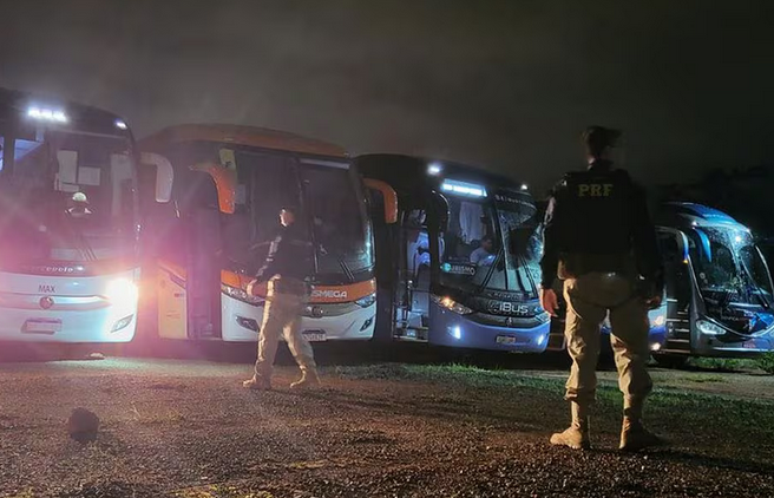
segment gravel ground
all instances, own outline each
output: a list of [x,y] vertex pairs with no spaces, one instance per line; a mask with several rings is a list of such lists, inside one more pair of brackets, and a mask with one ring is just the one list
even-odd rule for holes
[[[566,405],[560,400],[563,374],[533,370],[487,371],[464,367],[381,364],[323,368],[325,386],[300,395],[286,389],[297,373],[290,367],[278,367],[274,392],[258,393],[240,388],[250,365],[161,359],[108,359],[104,361],[0,363],[0,496],[5,497],[298,497],[423,497],[554,496],[571,497],[774,496],[774,403],[742,389],[737,397],[731,387],[745,377],[731,374],[662,374],[664,387],[654,394],[649,425],[670,440],[670,447],[630,456],[616,453],[619,402],[610,373],[605,375],[593,427],[595,450],[581,454],[548,446],[547,437],[567,423]],[[68,439],[64,422],[74,407],[86,407],[99,415],[103,424],[97,441],[85,445]],[[758,388],[774,392],[771,381],[756,379]]]

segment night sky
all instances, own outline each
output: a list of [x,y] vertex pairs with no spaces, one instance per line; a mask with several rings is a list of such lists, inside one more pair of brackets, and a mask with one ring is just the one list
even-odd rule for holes
[[0,0],[0,86],[37,91],[103,107],[124,115],[139,137],[164,126],[181,122],[212,121],[250,124],[291,131],[338,143],[354,153],[393,151],[467,161],[523,179],[542,192],[566,170],[583,166],[578,134],[590,123],[621,127],[626,134],[624,163],[641,182],[692,181],[706,168],[774,164],[774,2],[745,0],[643,1],[483,1],[313,0],[302,2],[155,0]]

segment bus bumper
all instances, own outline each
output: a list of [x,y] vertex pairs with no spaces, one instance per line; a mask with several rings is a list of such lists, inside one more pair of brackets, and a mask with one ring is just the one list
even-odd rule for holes
[[500,351],[527,353],[541,353],[546,349],[550,327],[550,321],[528,329],[522,328],[514,328],[488,325],[476,322],[467,317],[442,308],[435,304],[431,304],[428,340],[429,344],[453,347]]
[[15,274],[0,272],[0,341],[34,342],[41,343],[123,343],[131,341],[135,334],[137,323],[138,298],[137,283],[138,271],[129,271],[118,274],[87,277],[55,277]]
[[721,341],[712,336],[700,335],[691,353],[694,356],[723,357],[735,358],[754,357],[766,353],[774,351],[774,331],[771,331],[766,334],[748,338],[733,342]]
[[[345,340],[368,340],[372,338],[375,326],[376,304],[364,308],[353,306],[350,312],[333,316],[326,316],[326,305],[318,305],[322,312],[322,316],[318,317],[306,316],[302,317],[301,330],[310,341]],[[256,306],[245,303],[226,295],[222,295],[222,340],[229,342],[258,342],[258,332],[263,316],[263,306]]]

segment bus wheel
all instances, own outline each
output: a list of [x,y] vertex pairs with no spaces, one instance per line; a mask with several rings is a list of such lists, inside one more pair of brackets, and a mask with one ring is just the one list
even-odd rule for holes
[[679,369],[686,366],[688,360],[688,356],[672,355],[655,355],[654,358],[660,367]]

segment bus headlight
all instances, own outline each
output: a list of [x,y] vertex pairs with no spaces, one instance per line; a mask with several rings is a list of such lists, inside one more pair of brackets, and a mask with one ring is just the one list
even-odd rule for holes
[[361,307],[364,308],[371,307],[369,306],[373,305],[376,299],[376,295],[377,294],[373,293],[371,294],[366,296],[355,301],[356,304]]
[[139,291],[137,285],[133,282],[127,279],[118,279],[111,281],[107,288],[106,293],[109,300],[114,303],[129,304],[133,305],[137,303],[139,295]]
[[251,295],[247,293],[244,289],[234,287],[221,283],[221,289],[222,293],[232,298],[245,303],[252,305],[258,305],[263,303],[264,299],[258,296]]
[[696,323],[697,327],[702,334],[716,336],[725,334],[725,330],[721,327],[715,324],[705,320],[698,320]]
[[442,307],[447,309],[457,314],[464,315],[469,314],[473,312],[473,310],[455,301],[448,296],[440,297],[442,296],[431,295],[432,300],[437,304]]

